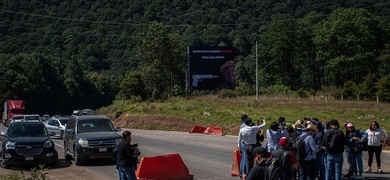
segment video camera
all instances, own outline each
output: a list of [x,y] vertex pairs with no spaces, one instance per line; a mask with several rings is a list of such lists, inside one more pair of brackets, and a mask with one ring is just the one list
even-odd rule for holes
[[136,144],[132,144],[131,147],[132,148],[138,147],[138,146],[137,142]]

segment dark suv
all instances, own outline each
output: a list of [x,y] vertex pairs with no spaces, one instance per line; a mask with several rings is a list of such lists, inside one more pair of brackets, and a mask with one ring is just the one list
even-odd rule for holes
[[2,150],[1,155],[2,159],[1,163],[1,167],[6,168],[13,165],[33,165],[44,164],[48,166],[55,166],[58,161],[58,154],[55,149],[55,145],[50,136],[56,135],[53,131],[49,133],[42,122],[15,122],[8,128],[7,133],[2,132],[0,135],[2,138]]
[[121,136],[117,132],[121,131],[121,128],[119,127],[114,128],[113,124],[107,117],[95,115],[77,116],[74,115],[69,118],[65,131],[64,144],[64,151],[65,159],[68,160],[74,159],[75,165],[82,165],[85,160],[90,159],[114,158],[114,154],[113,151],[116,146],[121,140]]

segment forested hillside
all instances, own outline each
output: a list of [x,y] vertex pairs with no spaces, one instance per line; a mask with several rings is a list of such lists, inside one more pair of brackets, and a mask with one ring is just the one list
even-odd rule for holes
[[153,100],[163,99],[171,95],[184,97],[187,61],[186,46],[230,46],[236,49],[236,94],[253,94],[255,82],[256,42],[258,43],[259,77],[262,93],[271,93],[270,87],[280,86],[287,92],[300,90],[311,91],[334,91],[335,96],[342,94],[352,98],[358,94],[361,98],[372,99],[378,94],[390,100],[390,22],[390,2],[382,0],[340,0],[336,1],[322,0],[218,0],[209,1],[179,0],[168,1],[162,0],[103,0],[99,1],[81,0],[1,0],[0,6],[0,99],[25,99],[30,112],[43,113],[68,113],[77,108],[96,108],[110,104],[116,98],[120,99]]

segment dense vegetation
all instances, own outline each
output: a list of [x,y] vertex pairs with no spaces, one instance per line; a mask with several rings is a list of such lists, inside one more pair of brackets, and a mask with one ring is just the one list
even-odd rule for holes
[[9,99],[26,99],[29,112],[46,113],[69,113],[72,109],[85,108],[96,108],[110,104],[114,99],[157,100],[172,96],[185,96],[186,46],[233,46],[236,51],[236,75],[237,89],[232,94],[245,95],[254,94],[255,77],[256,41],[258,45],[259,73],[261,93],[270,93],[275,88],[286,93],[298,91],[304,95],[318,91],[331,92],[335,97],[373,99],[378,95],[384,100],[390,101],[390,3],[382,0],[346,0],[336,1],[314,0],[272,0],[252,1],[230,0],[200,1],[176,0],[172,1],[154,0],[135,1],[115,0],[90,1],[86,0],[5,0],[0,2],[0,28],[0,100]]

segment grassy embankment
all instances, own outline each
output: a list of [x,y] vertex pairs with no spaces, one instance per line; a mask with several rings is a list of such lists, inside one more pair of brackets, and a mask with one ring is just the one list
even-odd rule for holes
[[302,119],[305,117],[315,117],[319,119],[323,122],[333,119],[337,119],[342,124],[350,121],[354,123],[357,129],[366,130],[369,126],[370,122],[374,120],[378,121],[382,129],[389,131],[390,113],[390,104],[362,101],[345,101],[330,99],[326,101],[325,97],[317,96],[314,98],[303,99],[280,97],[260,97],[259,101],[256,101],[254,96],[242,98],[223,99],[216,96],[212,95],[208,96],[192,97],[188,100],[177,98],[169,101],[157,103],[152,102],[133,103],[129,101],[116,101],[110,106],[99,109],[98,112],[106,115],[113,120],[116,125],[129,128],[185,131],[189,131],[195,126],[215,126],[223,128],[224,134],[235,135],[238,133],[241,115],[246,114],[255,122],[265,116],[268,126],[280,116],[285,117],[289,125],[295,123],[297,119]]

